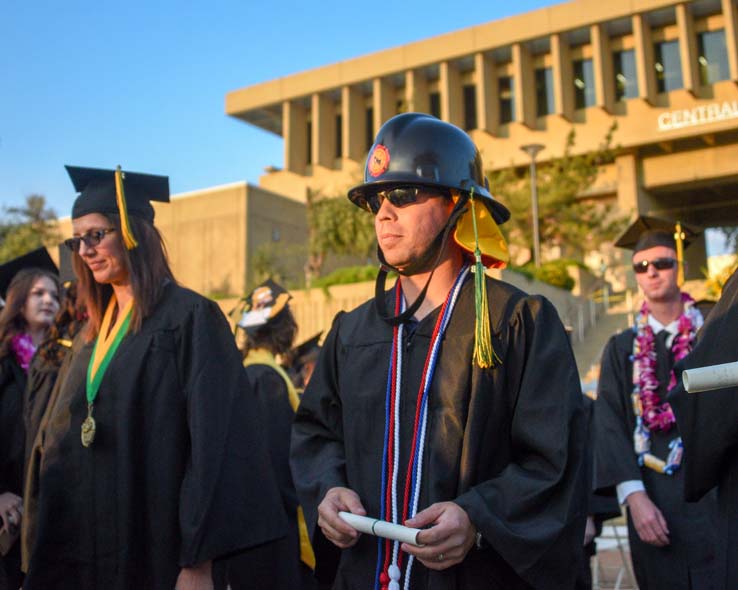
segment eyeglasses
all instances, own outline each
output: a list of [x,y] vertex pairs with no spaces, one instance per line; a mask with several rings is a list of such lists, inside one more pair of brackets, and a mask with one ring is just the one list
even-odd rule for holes
[[356,199],[357,205],[376,215],[385,199],[387,199],[394,207],[403,207],[417,202],[420,194],[425,194],[432,197],[444,196],[445,193],[436,188],[432,188],[421,186],[401,186],[390,189],[379,191],[366,195],[361,196]]
[[94,230],[87,233],[82,236],[70,238],[64,241],[64,244],[73,252],[78,253],[82,242],[89,248],[97,246],[107,234],[116,231],[115,228],[107,228],[105,229]]
[[664,270],[673,269],[678,261],[673,258],[666,257],[662,258],[657,258],[651,261],[645,260],[635,263],[633,263],[633,269],[635,273],[640,274],[647,272],[649,265],[653,265],[654,268],[659,271]]

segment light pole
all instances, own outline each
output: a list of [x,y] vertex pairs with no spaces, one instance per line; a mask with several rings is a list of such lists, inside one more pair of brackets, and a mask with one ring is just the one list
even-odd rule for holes
[[530,159],[531,192],[532,204],[533,232],[534,249],[533,254],[535,267],[540,267],[540,257],[541,259],[540,246],[539,217],[538,206],[536,167],[536,155],[546,147],[541,144],[525,144],[520,149],[529,155]]

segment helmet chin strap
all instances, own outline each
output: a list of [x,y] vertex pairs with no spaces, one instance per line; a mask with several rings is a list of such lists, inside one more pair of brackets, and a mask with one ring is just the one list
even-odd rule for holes
[[[466,210],[467,197],[462,197],[456,203],[444,227],[438,234],[424,254],[418,259],[401,268],[392,266],[387,262],[379,245],[377,247],[377,254],[381,264],[375,285],[375,305],[380,318],[394,327],[408,320],[416,313],[426,296],[428,288],[434,273],[439,264],[447,246],[449,235],[459,218]],[[403,276],[410,276],[431,270],[425,285],[413,303],[404,310],[400,315],[394,316],[388,312],[385,297],[386,279],[389,272],[394,271]]]

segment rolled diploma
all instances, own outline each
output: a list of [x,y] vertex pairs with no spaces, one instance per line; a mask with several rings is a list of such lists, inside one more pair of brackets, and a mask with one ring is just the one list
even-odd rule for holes
[[412,528],[369,517],[358,515],[343,511],[339,511],[339,516],[348,524],[360,532],[369,534],[418,546],[422,546],[417,540],[417,536],[421,529]]
[[721,364],[686,370],[682,372],[682,377],[686,391],[692,393],[738,386],[738,362]]

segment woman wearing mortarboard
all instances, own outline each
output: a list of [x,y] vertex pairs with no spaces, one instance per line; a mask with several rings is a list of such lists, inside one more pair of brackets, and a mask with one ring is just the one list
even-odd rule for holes
[[72,210],[73,237],[66,242],[72,251],[80,298],[86,304],[89,320],[64,360],[31,453],[27,489],[35,507],[31,527],[24,528],[27,574],[24,589],[212,589],[211,562],[217,557],[278,538],[283,534],[284,516],[263,442],[261,422],[225,318],[214,303],[176,284],[170,270],[162,240],[153,224],[154,210],[149,200],[168,201],[169,191],[167,177],[67,167],[78,195]]
[[0,314],[0,590],[20,588],[22,580],[20,565],[20,544],[16,542],[22,519],[22,495],[24,444],[23,406],[29,365],[38,345],[42,342],[59,306],[59,289],[56,267],[45,248],[40,248],[0,266],[0,296],[7,304]]
[[227,582],[232,590],[247,590],[253,588],[264,590],[275,589],[304,590],[315,586],[313,575],[315,560],[289,467],[289,451],[292,422],[299,402],[298,395],[287,373],[277,360],[282,359],[291,349],[297,330],[297,325],[288,303],[292,296],[281,286],[269,279],[256,287],[245,299],[243,310],[237,326],[245,331],[244,367],[265,419],[267,443],[271,460],[278,482],[280,498],[288,517],[287,536],[283,539],[236,555],[217,567],[226,571]]

